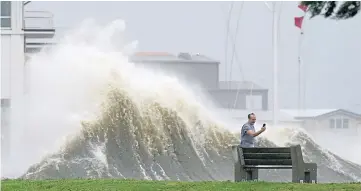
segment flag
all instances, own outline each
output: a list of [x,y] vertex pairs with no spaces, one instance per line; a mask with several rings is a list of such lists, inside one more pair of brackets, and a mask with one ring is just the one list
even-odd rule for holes
[[302,11],[306,12],[307,10],[307,6],[305,5],[300,4],[299,6],[298,4],[298,9],[299,7]]
[[305,17],[296,17],[294,18],[295,24],[295,26],[301,29],[302,28],[303,18]]

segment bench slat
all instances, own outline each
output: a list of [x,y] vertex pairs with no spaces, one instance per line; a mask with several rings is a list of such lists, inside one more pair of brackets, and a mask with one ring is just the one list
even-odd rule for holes
[[256,166],[246,165],[243,167],[247,170],[256,169],[292,169],[292,166],[280,166],[276,165],[272,166]]
[[292,165],[292,160],[290,159],[245,159],[244,162],[245,160],[245,165],[278,165],[282,166],[287,165]]
[[244,159],[291,159],[291,154],[289,153],[244,153],[243,155]]
[[272,148],[259,148],[256,147],[252,148],[242,148],[244,154],[245,153],[291,153],[291,151],[290,147],[286,147]]

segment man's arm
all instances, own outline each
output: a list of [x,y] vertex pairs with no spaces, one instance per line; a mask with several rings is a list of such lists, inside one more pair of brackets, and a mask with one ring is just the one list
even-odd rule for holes
[[262,126],[261,130],[260,130],[256,132],[255,132],[252,130],[247,130],[246,133],[251,136],[254,137],[256,137],[265,131],[265,128],[263,127]]
[[247,134],[253,136],[251,137],[256,137],[265,131],[262,129],[256,132],[252,131],[254,130],[249,130],[248,129]]

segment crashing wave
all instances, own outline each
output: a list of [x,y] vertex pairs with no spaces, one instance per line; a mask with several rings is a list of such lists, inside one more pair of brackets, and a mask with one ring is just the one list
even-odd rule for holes
[[[161,180],[179,180],[188,181],[211,180],[233,180],[233,162],[230,145],[239,143],[238,135],[219,128],[215,124],[206,126],[200,121],[195,119],[192,124],[187,124],[175,110],[163,107],[157,103],[145,103],[140,106],[134,103],[127,93],[115,89],[109,93],[107,102],[103,107],[103,112],[99,119],[82,123],[83,128],[79,136],[65,145],[63,149],[57,153],[47,157],[41,162],[31,167],[23,177],[29,179],[60,178],[123,178]],[[346,161],[324,150],[314,143],[306,133],[293,129],[284,129],[283,136],[290,136],[289,141],[284,145],[301,144],[307,161],[317,162],[319,170],[319,182],[347,182],[360,180],[361,174],[361,167]],[[289,181],[291,171],[279,170],[261,170],[259,179],[271,181]],[[261,138],[258,142],[258,146],[278,146],[267,139]]]

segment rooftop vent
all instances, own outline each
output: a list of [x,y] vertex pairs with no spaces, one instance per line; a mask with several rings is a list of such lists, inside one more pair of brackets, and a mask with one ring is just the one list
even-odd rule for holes
[[188,60],[192,60],[192,58],[191,54],[187,53],[179,53],[178,56],[178,58]]

